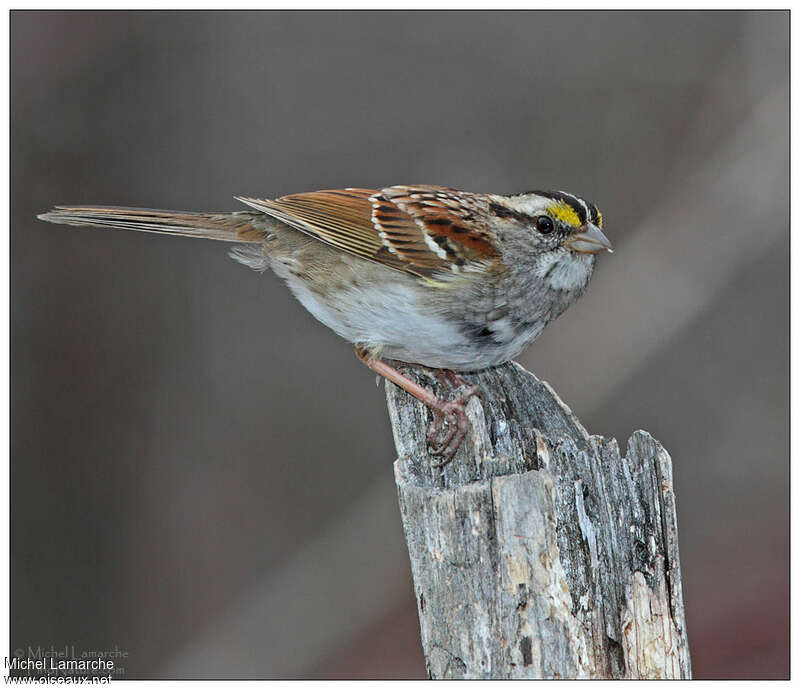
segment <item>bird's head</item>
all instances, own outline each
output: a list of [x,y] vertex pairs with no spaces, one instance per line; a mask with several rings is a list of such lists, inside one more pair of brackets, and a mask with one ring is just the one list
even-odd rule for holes
[[533,242],[537,248],[545,251],[561,248],[581,254],[596,254],[603,251],[612,251],[612,245],[602,231],[603,217],[596,205],[577,196],[561,191],[534,191],[506,196],[492,196],[491,213],[500,221],[509,220],[521,230],[531,233],[526,239],[528,243]]

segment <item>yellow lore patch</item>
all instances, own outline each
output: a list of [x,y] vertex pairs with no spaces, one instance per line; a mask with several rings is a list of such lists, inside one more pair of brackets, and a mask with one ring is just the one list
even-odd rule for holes
[[547,213],[556,219],[571,226],[576,228],[581,226],[579,215],[570,205],[563,201],[557,201],[546,208]]

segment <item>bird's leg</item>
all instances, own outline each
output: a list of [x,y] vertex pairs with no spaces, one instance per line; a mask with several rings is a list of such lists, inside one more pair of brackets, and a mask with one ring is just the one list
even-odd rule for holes
[[[425,368],[435,373],[445,387],[460,386],[464,385],[469,386],[465,392],[453,401],[444,400],[429,390],[418,384],[384,361],[370,354],[365,348],[357,346],[355,350],[357,357],[370,369],[399,386],[422,402],[432,410],[434,418],[427,435],[427,440],[434,454],[442,456],[443,460],[438,466],[443,466],[450,461],[462,443],[467,431],[465,404],[471,396],[478,396],[484,401],[484,395],[480,387],[471,385],[452,371],[446,370]],[[444,421],[448,423],[449,430],[439,438]]]

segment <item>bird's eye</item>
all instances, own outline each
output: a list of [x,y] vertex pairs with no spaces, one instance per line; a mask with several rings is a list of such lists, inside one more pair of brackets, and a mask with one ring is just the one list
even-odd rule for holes
[[539,216],[536,220],[536,224],[537,230],[543,234],[548,234],[554,230],[554,225],[552,219],[547,216]]

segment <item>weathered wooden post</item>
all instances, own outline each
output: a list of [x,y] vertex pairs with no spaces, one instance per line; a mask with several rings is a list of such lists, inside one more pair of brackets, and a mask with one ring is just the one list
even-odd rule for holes
[[[471,430],[454,459],[443,468],[428,453],[425,438],[431,415],[421,403],[387,382],[387,399],[398,455],[394,468],[402,517],[410,556],[427,668],[431,678],[690,678],[691,668],[683,605],[676,516],[670,457],[661,445],[643,430],[632,434],[623,458],[615,440],[590,435],[552,389],[515,363],[469,375],[486,393],[485,407],[473,397],[467,408]],[[403,371],[425,385],[441,391],[439,382],[425,371],[408,366]]]

